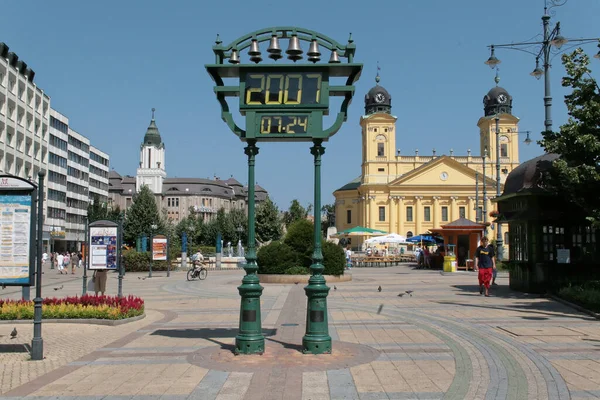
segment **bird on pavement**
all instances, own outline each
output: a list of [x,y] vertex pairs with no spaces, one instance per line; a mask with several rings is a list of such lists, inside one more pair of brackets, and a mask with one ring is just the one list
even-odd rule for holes
[[63,289],[63,287],[64,285],[59,286],[61,287],[58,287],[52,288],[56,291]]
[[380,285],[377,290],[379,291],[377,292],[381,292],[382,291],[382,287]]
[[338,290],[337,289],[337,288],[334,284],[334,291]]
[[379,308],[378,309],[377,314],[380,314],[382,310],[383,306],[383,304],[380,304]]
[[11,333],[10,332],[11,339],[12,339],[16,338],[18,333],[17,332],[16,328],[15,327]]
[[411,290],[407,290],[406,292],[405,290],[405,293],[410,295],[412,298],[412,293],[415,292]]
[[399,292],[398,297],[402,297],[406,294],[404,293],[400,293]]
[[142,278],[138,276],[138,279],[140,279]]
[[6,284],[2,284],[2,289],[4,290],[6,288]]

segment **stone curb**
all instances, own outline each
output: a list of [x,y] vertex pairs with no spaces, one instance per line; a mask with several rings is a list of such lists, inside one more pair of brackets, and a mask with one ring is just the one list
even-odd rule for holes
[[[274,274],[258,274],[259,279],[261,283],[288,284],[301,283],[307,283],[311,275],[296,275]],[[346,272],[344,275],[337,276],[327,275],[323,275],[327,283],[340,282],[348,282],[352,280],[352,275]]]
[[[145,312],[141,315],[129,318],[117,320],[93,319],[42,319],[42,323],[62,323],[85,324],[90,324],[108,326],[117,326],[136,321],[140,320],[146,317]],[[0,320],[0,324],[33,324],[33,320]]]
[[568,306],[579,311],[587,314],[594,317],[595,318],[600,320],[600,314],[587,309],[583,307],[563,299],[555,295],[549,295],[548,297],[558,302]]

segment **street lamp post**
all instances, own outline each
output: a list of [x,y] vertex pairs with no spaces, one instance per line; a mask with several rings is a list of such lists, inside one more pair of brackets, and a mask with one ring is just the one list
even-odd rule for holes
[[[523,51],[536,56],[536,65],[534,69],[530,74],[539,80],[544,74],[544,83],[545,131],[552,131],[552,101],[550,79],[550,69],[553,56],[559,54],[561,50],[552,55],[552,46],[559,50],[562,46],[568,42],[579,44],[591,43],[598,41],[600,42],[600,38],[572,39],[568,39],[562,36],[560,30],[560,22],[557,22],[553,29],[550,31],[550,21],[551,17],[548,10],[565,4],[568,0],[545,0],[544,15],[542,16],[543,28],[543,40],[541,41],[510,43],[508,44],[495,44],[489,45],[491,55],[485,63],[492,68],[496,68],[501,62],[495,55],[495,48],[505,48]],[[529,50],[533,46],[540,46],[537,52]],[[543,71],[539,66],[540,58],[543,64]],[[600,58],[600,51],[593,57]]]
[[486,236],[487,234],[487,195],[486,172],[486,165],[487,151],[487,147],[485,147],[484,152],[482,156],[482,163],[483,185],[483,206],[482,210],[483,218],[483,223],[486,224],[485,231],[484,231]]
[[87,214],[84,218],[85,229],[84,248],[84,252],[85,256],[83,262],[82,261],[83,267],[83,282],[82,293],[84,296],[87,292],[87,270],[89,257],[88,228],[89,220]]
[[[501,188],[500,165],[500,158],[501,154],[500,147],[500,138],[499,117],[497,113],[495,117],[496,148],[496,198],[499,198],[501,195]],[[503,241],[501,224],[497,221],[496,228],[496,244],[497,252],[496,256],[498,260],[503,260]],[[497,220],[500,217],[496,217]]]

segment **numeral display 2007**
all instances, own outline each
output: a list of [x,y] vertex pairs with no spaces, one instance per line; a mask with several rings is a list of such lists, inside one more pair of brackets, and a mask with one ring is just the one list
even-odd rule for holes
[[319,104],[321,97],[321,93],[322,73],[247,73],[245,83],[245,105],[300,105]]

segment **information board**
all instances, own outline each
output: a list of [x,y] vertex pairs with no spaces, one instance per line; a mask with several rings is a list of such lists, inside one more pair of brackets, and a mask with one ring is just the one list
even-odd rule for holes
[[30,243],[31,211],[32,204],[31,195],[23,195],[1,194],[0,197],[0,283],[11,285],[29,285],[30,281]]
[[157,261],[167,261],[167,238],[162,235],[157,235],[152,238],[152,260]]
[[94,227],[90,226],[90,237],[89,241],[90,245],[90,260],[91,258],[89,269],[96,270],[108,269],[109,270],[117,270],[117,227]]

